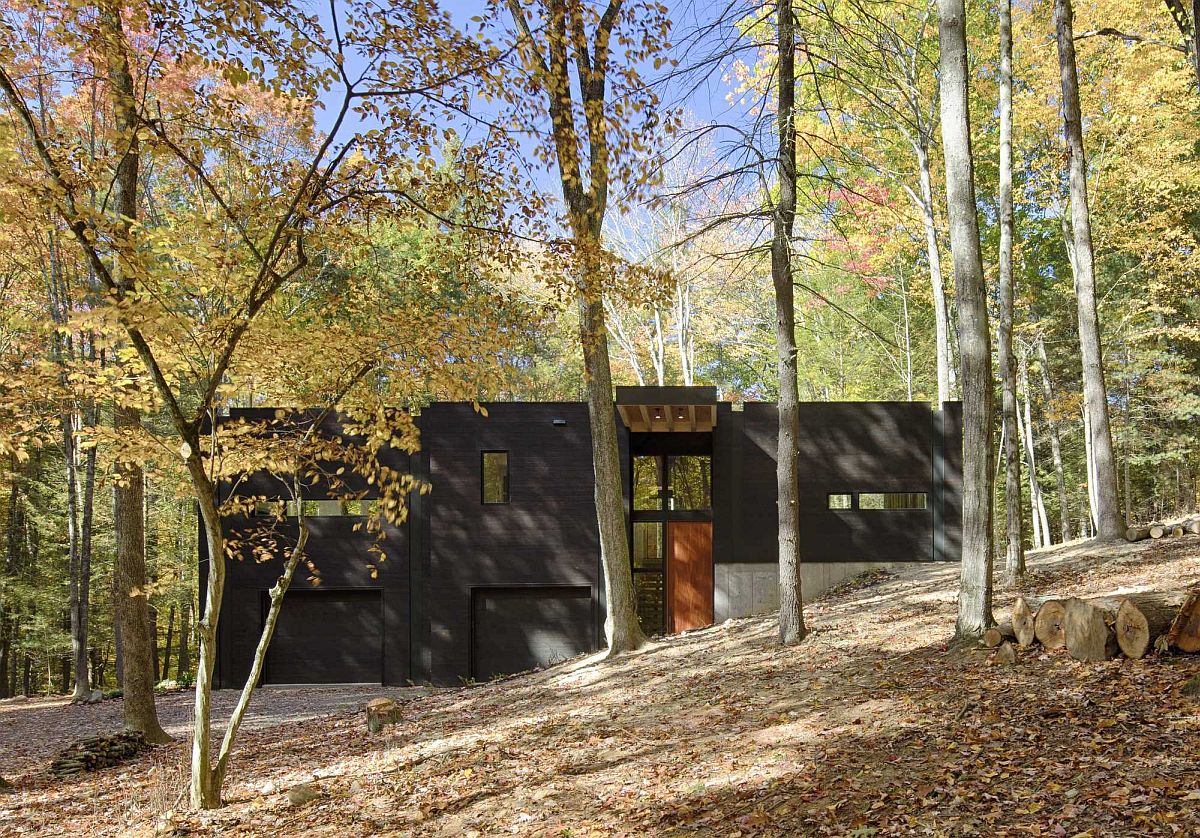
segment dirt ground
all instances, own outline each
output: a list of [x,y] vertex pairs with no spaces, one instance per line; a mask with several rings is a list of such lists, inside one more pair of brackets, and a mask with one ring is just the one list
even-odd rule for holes
[[[777,648],[772,616],[744,619],[654,642],[645,650],[610,661],[588,658],[492,684],[438,692],[409,701],[405,720],[381,736],[368,735],[358,709],[251,730],[240,740],[221,811],[198,814],[176,811],[185,772],[183,744],[161,747],[139,761],[69,783],[31,772],[17,778],[16,793],[0,798],[0,834],[264,835],[399,835],[1044,836],[1200,836],[1200,706],[1179,693],[1183,682],[1200,672],[1200,656],[1082,664],[1057,651],[1021,650],[1015,667],[995,666],[984,651],[946,652],[954,618],[957,566],[915,566],[866,587],[843,592],[805,609],[812,635],[799,647]],[[1145,589],[1181,590],[1200,581],[1200,536],[1098,549],[1082,543],[1034,556],[1022,592],[1085,595]],[[306,805],[290,806],[283,792],[297,782],[312,782],[322,797]],[[1018,590],[1000,587],[995,610],[1003,615]]]
[[[0,700],[0,776],[10,778],[43,768],[60,751],[73,741],[91,735],[108,733],[121,729],[123,708],[121,699],[109,699],[94,705],[72,706],[66,698],[56,696],[48,698],[20,698]],[[379,693],[379,687],[347,686],[312,688],[263,688],[257,691],[248,709],[242,729],[254,729],[355,711],[361,708],[367,699]],[[156,701],[160,722],[168,734],[177,738],[188,738],[192,731],[194,692],[178,691],[158,696]],[[221,690],[213,693],[214,718],[225,719],[239,698],[237,690]]]

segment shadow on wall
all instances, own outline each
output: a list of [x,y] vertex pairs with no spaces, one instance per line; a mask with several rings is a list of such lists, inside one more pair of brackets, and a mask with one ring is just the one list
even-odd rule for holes
[[[423,436],[430,463],[429,564],[424,601],[430,627],[431,676],[435,682],[453,682],[472,675],[478,678],[526,669],[553,656],[564,657],[596,649],[599,541],[596,522],[590,432],[585,403],[489,404],[487,418],[475,413],[469,404],[434,404],[422,417]],[[506,451],[508,466],[508,498],[506,503],[482,502],[482,455],[483,451]]]
[[[934,513],[940,494],[935,479],[935,416],[927,402],[837,402],[800,404],[800,432],[798,447],[801,558],[803,562],[843,562],[847,557],[877,563],[930,560],[934,559]],[[758,560],[777,561],[775,534],[775,456],[778,427],[778,407],[770,403],[747,403],[743,409],[744,451],[741,555]],[[862,493],[905,493],[924,503],[924,508],[864,509],[857,504]],[[854,498],[849,508],[831,508],[830,495],[849,495]]]

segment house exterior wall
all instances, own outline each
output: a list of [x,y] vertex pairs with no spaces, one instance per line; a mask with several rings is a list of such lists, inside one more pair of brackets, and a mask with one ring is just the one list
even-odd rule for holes
[[[436,682],[451,683],[472,672],[471,590],[479,587],[586,586],[592,591],[593,609],[592,646],[599,647],[600,599],[599,541],[595,510],[590,430],[586,403],[507,403],[486,405],[487,417],[475,412],[471,405],[441,403],[426,408],[420,420],[431,491],[425,498],[429,526],[428,571],[421,582],[428,636],[428,678]],[[507,504],[481,504],[481,451],[507,450],[509,461],[510,498]]]
[[[364,519],[348,517],[316,517],[308,519],[310,534],[306,552],[316,570],[315,576],[302,565],[293,577],[292,590],[380,590],[384,625],[381,671],[385,683],[404,683],[411,678],[409,625],[410,575],[408,526],[385,525],[385,539],[379,544],[384,560],[368,552],[375,536],[353,528]],[[293,519],[286,519],[274,529],[278,549],[268,562],[255,554],[251,533],[263,531],[265,519],[231,518],[226,525],[229,537],[240,545],[235,558],[227,562],[225,590],[218,627],[218,653],[214,683],[219,688],[240,688],[248,675],[266,611],[267,594],[282,572],[285,549],[296,542],[298,527]],[[239,494],[284,500],[289,496],[284,485],[264,474],[251,474],[238,487]],[[410,458],[402,451],[388,451],[382,456],[387,466],[408,471]],[[258,421],[271,419],[274,410],[234,410],[231,417]],[[200,527],[201,591],[207,580],[207,541]],[[313,655],[329,654],[329,647],[318,643],[312,650]],[[321,494],[320,486],[309,488],[315,497]]]
[[[430,481],[432,492],[411,497],[408,523],[387,529],[383,562],[374,562],[367,552],[374,536],[352,530],[356,518],[312,518],[309,551],[325,590],[380,590],[383,613],[381,679],[388,684],[415,682],[455,683],[473,674],[473,602],[520,602],[527,611],[558,586],[575,601],[571,607],[546,612],[579,614],[579,589],[590,592],[590,625],[570,631],[572,642],[585,635],[592,650],[603,643],[604,596],[595,513],[590,431],[586,403],[488,403],[486,417],[462,403],[433,403],[419,417],[422,450],[411,458],[399,451],[385,454],[390,464]],[[955,402],[933,411],[926,403],[813,403],[801,405],[800,468],[802,582],[806,599],[865,569],[906,561],[958,560],[961,540],[961,407]],[[776,405],[747,402],[741,411],[719,402],[712,434],[714,614],[716,621],[777,608]],[[217,687],[238,687],[245,679],[265,612],[265,594],[278,576],[281,558],[259,563],[248,549],[230,563],[218,635]],[[926,492],[927,510],[829,510],[828,492]],[[495,505],[480,502],[482,451],[509,452],[509,502]],[[251,475],[239,492],[283,498],[282,488],[263,475]],[[622,463],[630,463],[631,435],[619,424]],[[279,530],[284,544],[295,538],[295,523],[286,521]],[[263,525],[260,518],[230,521],[230,530]],[[268,419],[275,411],[235,411],[252,419]],[[309,586],[302,568],[293,584],[298,588]],[[629,505],[629,475],[626,469],[625,504]],[[656,447],[677,444],[665,439],[652,441]],[[308,489],[319,498],[321,486]]]
[[[778,563],[717,563],[714,568],[714,622],[769,612],[779,608],[778,581]],[[900,563],[860,562],[825,562],[800,565],[801,586],[804,602],[811,602],[840,582],[869,570],[896,568]]]

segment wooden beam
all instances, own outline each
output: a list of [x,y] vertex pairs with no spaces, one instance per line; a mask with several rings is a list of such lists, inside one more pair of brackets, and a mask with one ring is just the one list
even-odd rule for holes
[[689,404],[687,407],[687,413],[689,430],[694,433],[697,429],[697,407]]
[[652,430],[652,425],[649,414],[645,405],[638,405],[637,407],[642,423],[643,428],[646,433]]

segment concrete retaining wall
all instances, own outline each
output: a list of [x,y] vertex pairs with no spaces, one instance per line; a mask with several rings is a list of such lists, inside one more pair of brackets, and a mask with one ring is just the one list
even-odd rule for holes
[[[778,589],[778,563],[760,563],[716,564],[714,568],[714,622],[771,611],[779,608]],[[805,601],[809,602],[840,582],[868,570],[880,568],[889,569],[896,566],[892,563],[866,562],[801,564],[801,582]]]

